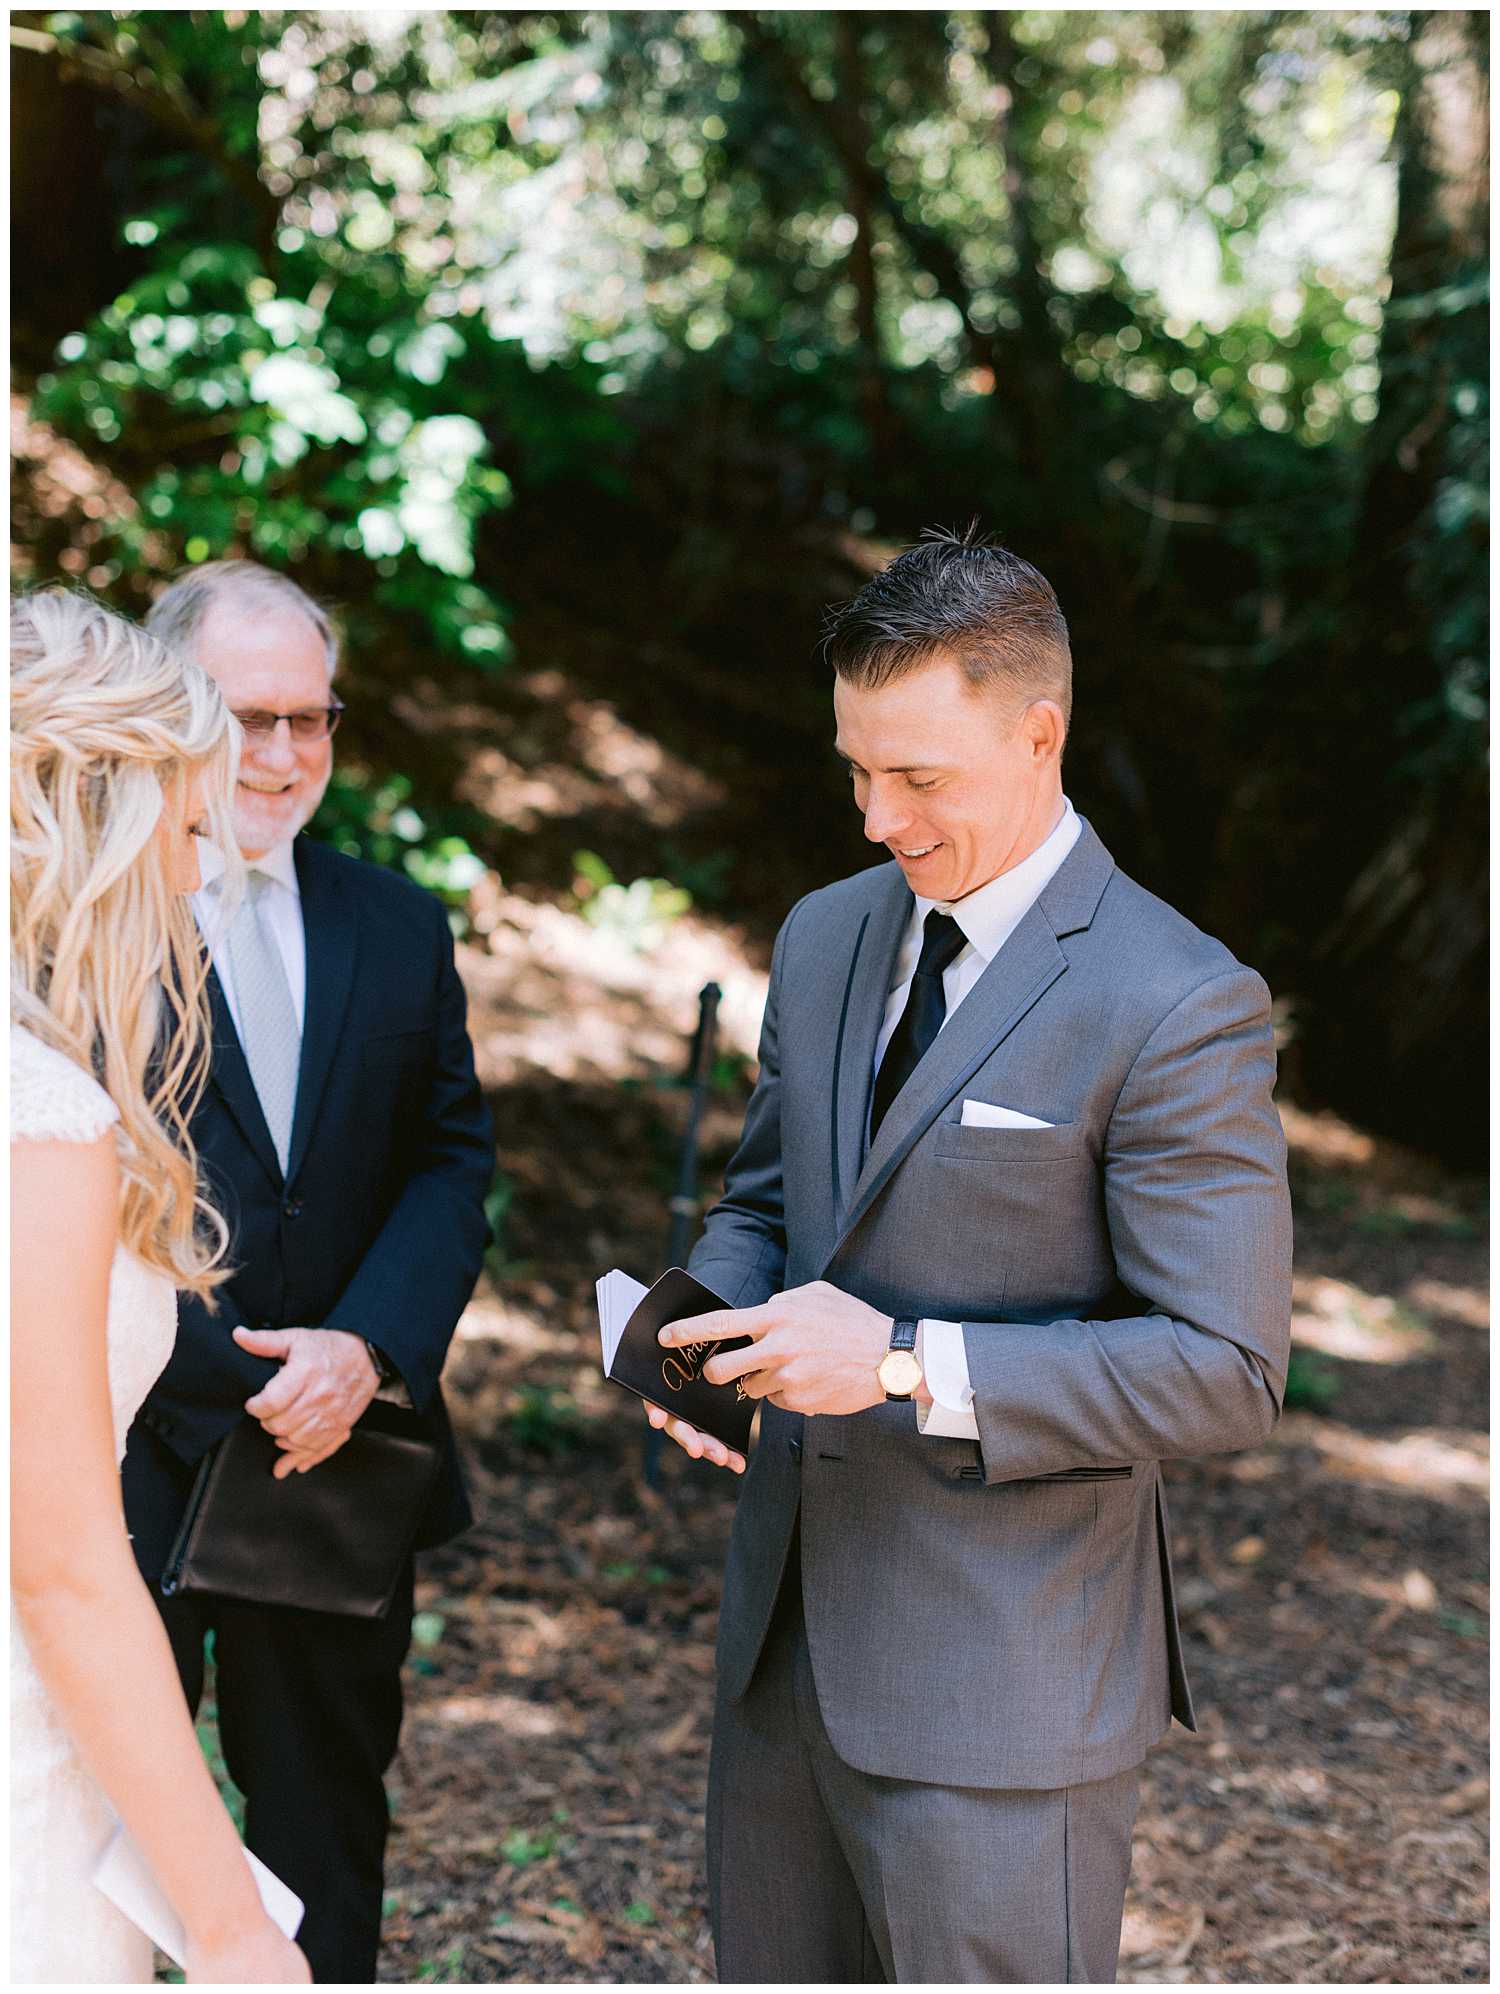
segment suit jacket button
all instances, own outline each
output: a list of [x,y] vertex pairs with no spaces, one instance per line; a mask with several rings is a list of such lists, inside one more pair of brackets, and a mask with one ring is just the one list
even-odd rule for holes
[[795,1457],[800,1455],[802,1451],[802,1442],[800,1438],[793,1436],[788,1438],[788,1449],[790,1454]]
[[290,1220],[298,1219],[302,1214],[304,1208],[302,1200],[297,1199],[286,1201],[283,1207],[284,1216]]

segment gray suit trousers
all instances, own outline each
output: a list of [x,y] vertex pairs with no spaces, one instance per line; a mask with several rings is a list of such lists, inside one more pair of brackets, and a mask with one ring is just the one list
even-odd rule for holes
[[711,1910],[719,1980],[728,1983],[963,1983],[968,1984],[1113,1983],[1139,1788],[1139,1766],[1087,1784],[1045,1790],[956,1788],[861,1773],[836,1756],[821,1719],[803,1622],[796,1539],[763,1652],[745,1695],[734,1701],[721,1693],[715,1717],[707,1818]]

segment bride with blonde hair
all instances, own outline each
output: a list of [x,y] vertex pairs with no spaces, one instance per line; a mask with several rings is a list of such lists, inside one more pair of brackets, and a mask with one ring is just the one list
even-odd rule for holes
[[123,1518],[118,1469],[132,1415],[168,1359],[175,1334],[177,1287],[205,1296],[224,1278],[225,1227],[200,1194],[187,1123],[207,1073],[206,965],[187,896],[199,883],[196,834],[235,854],[228,814],[239,734],[210,678],[86,596],[46,591],[12,605],[11,1024],[12,1255],[11,1460],[11,1982],[151,1982],[151,1942],[92,1885],[93,1867],[121,1820],[184,1926],[188,1981],[286,1983],[310,1979],[305,1958],[265,1914],[236,1832],[203,1760],[160,1619],[135,1566]]

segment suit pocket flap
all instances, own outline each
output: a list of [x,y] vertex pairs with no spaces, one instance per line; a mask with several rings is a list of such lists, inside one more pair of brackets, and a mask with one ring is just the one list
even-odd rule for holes
[[[1002,1488],[1030,1487],[1048,1484],[1080,1483],[1129,1479],[1133,1477],[1133,1466],[1127,1464],[1118,1466],[1091,1466],[1020,1478],[995,1484]],[[975,1465],[962,1467],[958,1472],[962,1479],[982,1479],[983,1467]]]
[[1082,1124],[1068,1123],[1038,1129],[997,1126],[966,1125],[956,1122],[942,1122],[932,1134],[936,1155],[980,1162],[1031,1163],[1053,1162],[1080,1152],[1086,1145],[1086,1130]]

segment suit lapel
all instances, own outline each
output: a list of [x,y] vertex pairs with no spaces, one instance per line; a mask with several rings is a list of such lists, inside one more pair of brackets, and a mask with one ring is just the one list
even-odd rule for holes
[[289,1156],[288,1182],[294,1180],[306,1153],[331,1064],[338,1043],[354,979],[359,917],[352,896],[337,891],[333,867],[325,864],[320,848],[300,836],[293,847],[302,906],[306,956],[306,997],[301,1056]]
[[[890,1106],[856,1180],[847,1214],[841,1221],[837,1251],[915,1143],[962,1086],[1069,966],[1058,937],[1088,926],[1113,868],[1113,861],[1085,820],[1076,846],[957,1009]],[[890,955],[888,951],[883,982],[872,971],[856,980],[856,999],[859,983],[877,983],[880,1010],[888,993]],[[874,1030],[866,1047],[866,1073],[873,1058]]]
[[898,866],[881,867],[874,905],[861,921],[843,983],[843,1004],[835,1053],[833,1102],[834,1200],[836,1223],[842,1226],[844,1198],[853,1191],[863,1163],[875,1046],[889,993],[892,965],[914,902]]
[[212,1019],[212,1053],[210,1078],[252,1150],[275,1185],[281,1186],[282,1175],[276,1151],[225,994],[216,971],[211,966],[206,980]]

